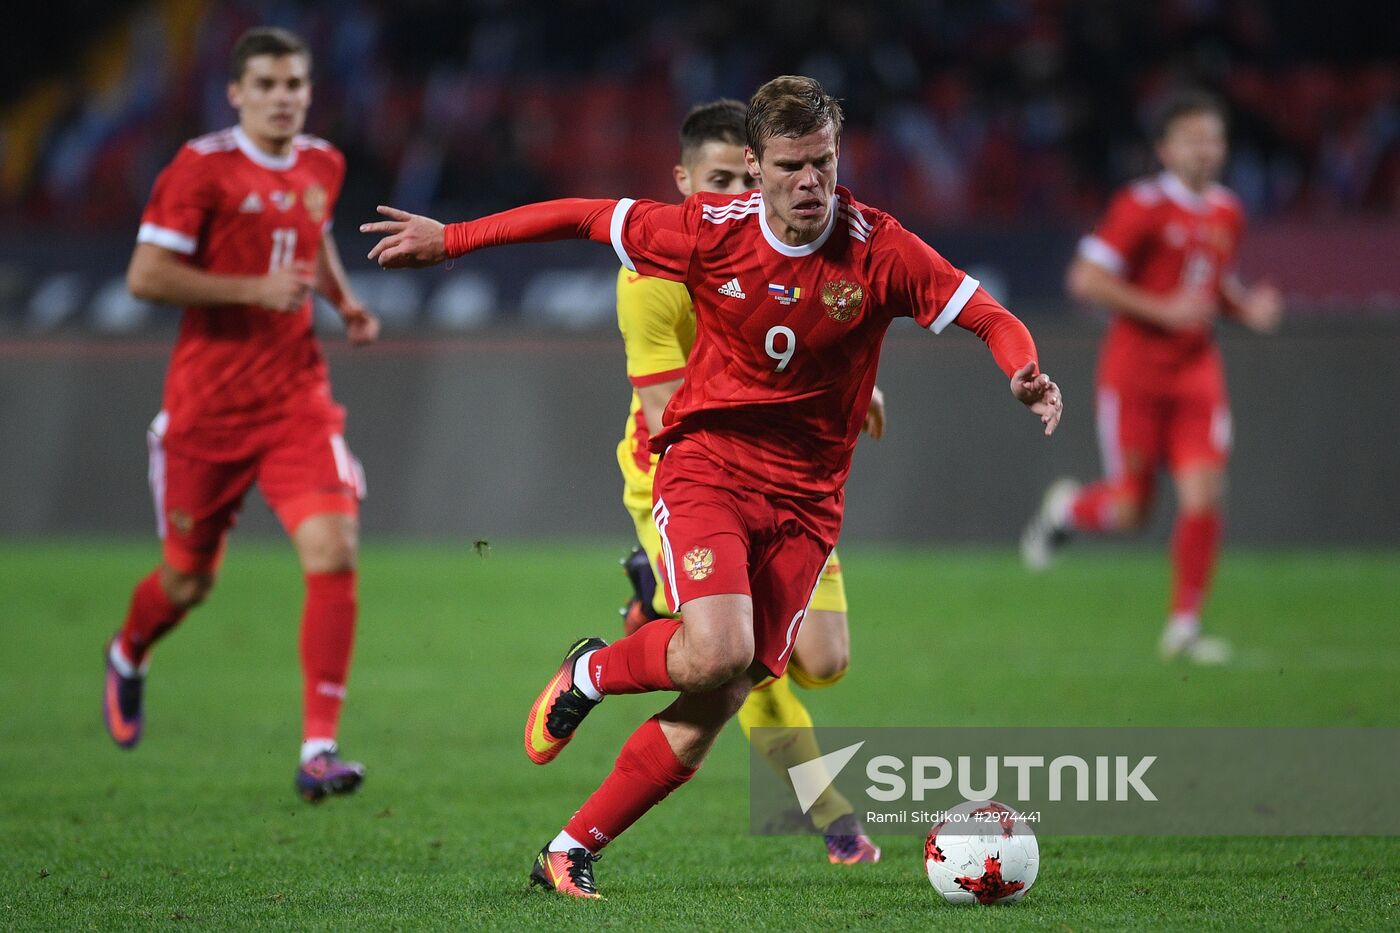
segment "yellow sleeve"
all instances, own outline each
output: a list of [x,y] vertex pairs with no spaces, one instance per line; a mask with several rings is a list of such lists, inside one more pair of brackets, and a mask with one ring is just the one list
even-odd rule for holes
[[695,325],[690,296],[684,284],[658,278],[638,275],[622,267],[617,280],[617,302],[618,324],[624,340],[628,377],[634,386],[652,385],[681,377],[694,341]]

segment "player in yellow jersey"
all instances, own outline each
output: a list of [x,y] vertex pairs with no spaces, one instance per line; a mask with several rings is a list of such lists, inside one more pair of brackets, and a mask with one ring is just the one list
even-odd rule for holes
[[[652,479],[657,457],[648,450],[649,435],[661,424],[662,411],[681,382],[696,333],[696,320],[689,292],[683,283],[638,275],[622,268],[617,281],[618,318],[625,345],[628,377],[634,389],[624,437],[616,451],[624,482],[623,502],[634,521],[640,546],[623,562],[636,593],[624,612],[624,626],[628,633],[669,612],[664,596],[655,583],[661,542],[653,520]],[[788,768],[821,755],[811,731],[812,716],[791,689],[792,681],[809,690],[831,686],[845,674],[849,657],[846,598],[838,556],[833,552],[810,603],[786,674],[756,687],[738,714],[742,729],[777,773],[786,779]],[[698,191],[741,194],[755,185],[744,164],[746,106],[738,101],[720,100],[692,108],[680,131],[681,163],[673,168],[676,185],[683,197]],[[832,786],[807,811],[815,827],[823,833],[831,863],[878,862],[880,851],[863,832],[850,803]],[[864,429],[877,440],[884,429],[883,397],[876,388]]]

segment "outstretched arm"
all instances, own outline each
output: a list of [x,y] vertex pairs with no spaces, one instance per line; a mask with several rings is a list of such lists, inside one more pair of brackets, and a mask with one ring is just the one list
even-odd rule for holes
[[360,232],[385,234],[367,256],[385,268],[419,268],[433,265],[478,249],[505,244],[572,239],[588,239],[604,243],[611,243],[610,226],[617,201],[608,199],[562,199],[527,205],[471,221],[446,225],[426,216],[416,215],[387,206],[380,206],[377,211],[389,219],[360,225]]
[[988,345],[998,365],[1009,378],[1011,393],[1041,418],[1047,436],[1054,432],[1062,416],[1063,402],[1059,388],[1047,375],[1039,371],[1036,347],[1030,334],[1022,322],[979,288],[956,318],[957,325],[973,332]]

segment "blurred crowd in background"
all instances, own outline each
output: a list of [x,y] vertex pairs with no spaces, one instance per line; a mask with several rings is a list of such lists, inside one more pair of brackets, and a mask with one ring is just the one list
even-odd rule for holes
[[384,201],[461,218],[548,196],[671,196],[676,124],[690,104],[720,96],[746,98],[759,83],[780,72],[813,74],[845,102],[842,178],[869,204],[894,207],[911,226],[968,228],[1076,224],[1098,212],[1112,187],[1151,168],[1150,117],[1164,96],[1187,82],[1217,91],[1231,105],[1233,153],[1229,179],[1255,217],[1310,220],[1400,215],[1400,29],[1388,4],[1341,1],[1325,4],[1255,0],[888,0],[707,0],[673,5],[627,0],[564,0],[548,4],[495,0],[362,0],[346,3],[162,1],[100,4],[101,14],[32,47],[17,42],[0,103],[0,218],[31,228],[131,231],[156,173],[185,139],[235,121],[225,99],[227,51],[242,29],[264,23],[288,26],[308,39],[315,53],[315,97],[308,130],[331,139],[349,157],[350,175],[340,214],[360,216]]

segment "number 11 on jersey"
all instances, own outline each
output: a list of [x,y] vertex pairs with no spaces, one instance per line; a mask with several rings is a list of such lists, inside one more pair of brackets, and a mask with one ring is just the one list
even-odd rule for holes
[[290,265],[294,261],[297,238],[297,228],[279,228],[272,231],[273,242],[269,269],[270,273]]

